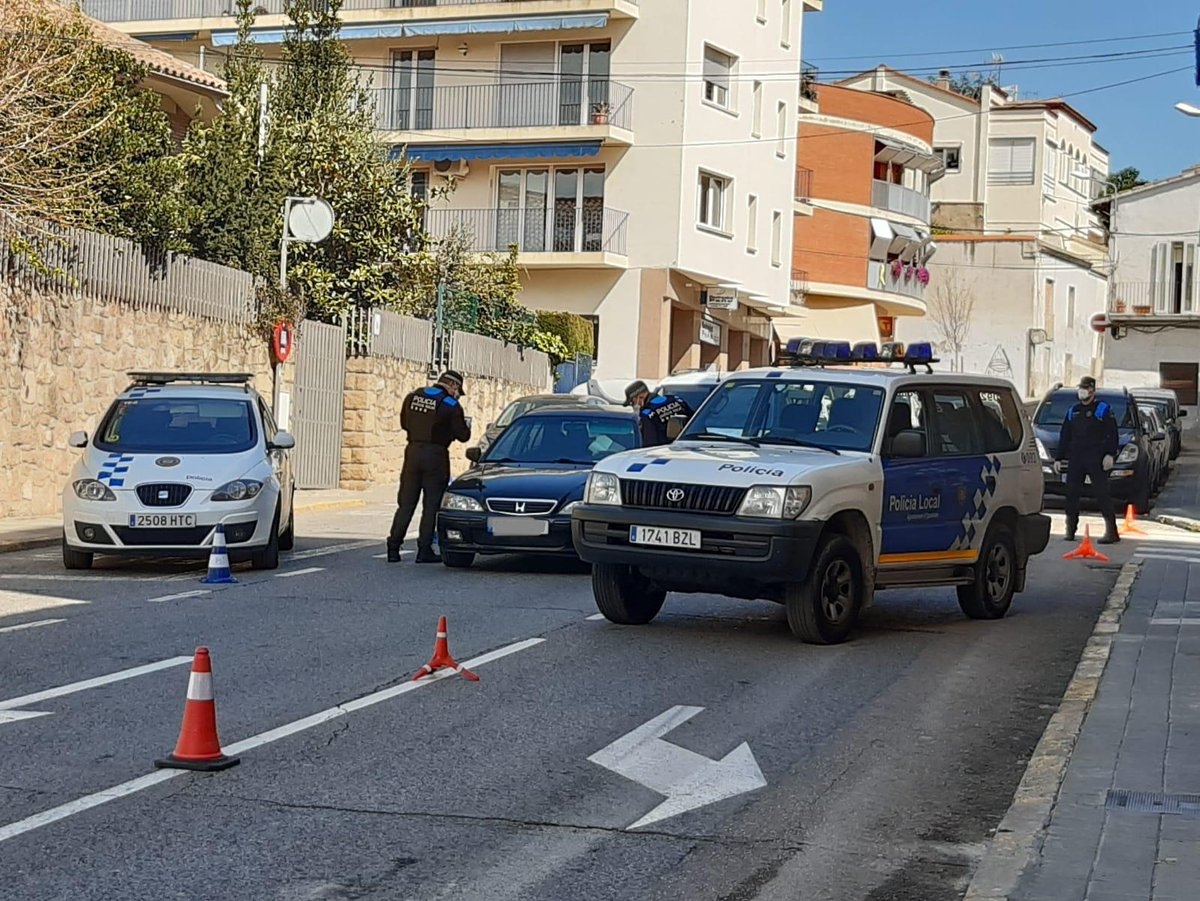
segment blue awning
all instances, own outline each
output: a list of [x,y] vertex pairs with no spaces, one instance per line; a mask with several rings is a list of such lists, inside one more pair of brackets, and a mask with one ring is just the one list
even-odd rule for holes
[[475,144],[439,144],[398,146],[391,148],[392,159],[406,153],[408,159],[414,161],[433,162],[445,160],[466,160],[548,158],[595,157],[600,153],[601,142],[554,142]]
[[[550,16],[438,21],[414,23],[398,23],[342,26],[340,40],[386,39],[483,34],[510,34],[526,32],[605,28],[608,23],[608,15],[603,13]],[[252,32],[253,41],[260,44],[282,44],[285,32],[282,28]],[[212,31],[212,43],[214,47],[234,45],[237,39],[237,30]]]

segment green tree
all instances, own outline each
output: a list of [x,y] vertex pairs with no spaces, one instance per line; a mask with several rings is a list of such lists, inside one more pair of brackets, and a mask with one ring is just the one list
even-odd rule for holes
[[540,331],[558,337],[563,345],[563,359],[555,362],[563,362],[581,356],[590,358],[594,356],[594,341],[595,333],[592,323],[580,316],[569,312],[545,311],[537,313],[537,326]]
[[1140,170],[1135,167],[1127,166],[1110,175],[1109,184],[1105,189],[1105,193],[1111,193],[1113,189],[1117,191],[1125,191],[1146,184],[1146,180],[1141,177]]
[[[985,86],[998,86],[998,79],[994,74],[977,72],[965,72],[951,77],[949,86],[950,90],[961,95],[977,101],[981,99]],[[932,82],[938,81],[938,76],[928,79]]]

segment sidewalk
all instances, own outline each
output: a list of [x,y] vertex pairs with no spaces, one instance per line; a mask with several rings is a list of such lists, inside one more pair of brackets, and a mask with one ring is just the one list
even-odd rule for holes
[[1125,567],[1073,680],[1039,744],[1012,805],[966,895],[967,901],[1191,901],[1200,898],[1200,534],[1200,455],[1183,455],[1151,518],[1195,526],[1191,531],[1149,526],[1147,536],[1130,539],[1136,555]]
[[[32,518],[11,518],[0,522],[0,553],[57,545],[62,540],[62,516]],[[362,507],[369,503],[391,505],[395,504],[395,487],[374,489],[367,492],[350,491],[338,489],[297,491],[295,501],[296,513],[300,515]]]

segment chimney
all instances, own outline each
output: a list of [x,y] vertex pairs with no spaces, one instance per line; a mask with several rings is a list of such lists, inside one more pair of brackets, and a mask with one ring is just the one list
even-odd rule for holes
[[951,82],[951,72],[947,69],[941,69],[938,74],[937,78],[935,82],[936,86],[945,90],[950,90]]

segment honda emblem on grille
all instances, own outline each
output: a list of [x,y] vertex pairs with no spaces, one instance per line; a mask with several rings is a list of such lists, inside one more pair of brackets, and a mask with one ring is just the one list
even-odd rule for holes
[[672,503],[679,503],[684,499],[685,493],[683,489],[679,488],[672,488],[667,493],[665,498]]
[[526,506],[525,502],[516,502],[514,507],[515,513],[520,514],[524,514],[526,511]]

